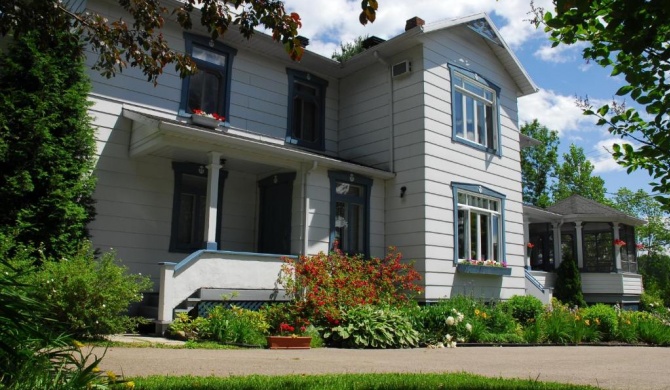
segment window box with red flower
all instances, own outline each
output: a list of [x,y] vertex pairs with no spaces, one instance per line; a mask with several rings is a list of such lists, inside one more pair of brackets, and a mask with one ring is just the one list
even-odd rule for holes
[[225,117],[221,116],[216,113],[207,113],[203,111],[195,108],[192,112],[191,120],[193,124],[199,125],[205,127],[212,128],[216,128],[225,121]]

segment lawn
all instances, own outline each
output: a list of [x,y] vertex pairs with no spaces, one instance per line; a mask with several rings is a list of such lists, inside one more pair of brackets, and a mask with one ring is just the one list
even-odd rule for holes
[[531,380],[492,378],[463,373],[453,374],[356,374],[334,375],[305,375],[263,376],[259,375],[239,377],[204,377],[182,376],[178,377],[160,376],[154,376],[132,380],[136,390],[176,390],[199,389],[203,390],[212,389],[244,390],[255,389],[271,390],[310,389],[336,390],[345,389],[404,389],[520,389],[597,389],[596,387],[564,384]]

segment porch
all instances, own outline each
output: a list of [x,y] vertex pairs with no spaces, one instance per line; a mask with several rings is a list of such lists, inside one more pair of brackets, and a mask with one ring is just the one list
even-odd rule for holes
[[546,209],[529,206],[524,206],[524,232],[526,247],[527,290],[534,295],[538,295],[538,290],[552,289],[555,285],[555,271],[565,259],[575,260],[582,276],[582,290],[587,303],[619,303],[625,305],[636,305],[642,293],[642,278],[637,272],[637,249],[635,239],[635,227],[645,222],[614,209],[577,195],[574,195]]

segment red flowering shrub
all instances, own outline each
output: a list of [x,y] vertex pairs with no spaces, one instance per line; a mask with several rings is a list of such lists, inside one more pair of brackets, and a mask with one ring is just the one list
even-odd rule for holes
[[312,256],[301,256],[298,260],[284,259],[281,282],[287,292],[294,300],[295,309],[302,318],[309,318],[315,323],[325,325],[337,325],[342,317],[342,310],[361,305],[377,305],[382,304],[398,306],[409,302],[414,296],[423,290],[416,282],[422,279],[411,263],[401,262],[402,255],[392,246],[385,258],[365,259],[361,256],[349,256],[337,249],[329,254],[320,253]]

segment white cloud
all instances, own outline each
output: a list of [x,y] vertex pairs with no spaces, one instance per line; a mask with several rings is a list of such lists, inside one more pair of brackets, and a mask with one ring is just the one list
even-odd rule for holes
[[534,54],[535,57],[547,62],[558,63],[562,63],[571,62],[581,58],[581,45],[560,45],[553,47],[549,44],[540,47]]
[[558,131],[560,135],[564,136],[566,132],[583,131],[593,129],[596,120],[595,118],[583,115],[582,110],[577,106],[575,97],[558,94],[550,90],[540,89],[538,93],[523,97],[518,100],[519,104],[519,114],[520,124],[531,122],[535,119],[552,130]]
[[623,140],[619,138],[610,138],[599,141],[595,144],[591,152],[586,154],[594,167],[593,173],[598,174],[617,171],[624,171],[625,168],[618,164],[611,155],[613,144],[624,144],[624,143],[633,145],[631,142]]
[[[519,47],[528,40],[545,34],[528,23],[530,7],[528,0],[473,0],[460,2],[439,0],[426,0],[395,2],[381,0],[375,23],[362,26],[357,19],[361,10],[359,1],[336,0],[315,2],[311,0],[285,0],[287,11],[300,13],[303,25],[299,33],[310,39],[309,49],[325,56],[330,57],[334,49],[338,49],[340,42],[351,42],[359,36],[372,35],[387,39],[404,32],[405,21],[411,17],[418,16],[425,20],[427,24],[453,18],[466,16],[477,13],[486,12],[490,15],[494,14],[505,21],[504,25],[497,25],[504,40],[513,47]],[[537,6],[551,7],[551,0],[535,0]]]

